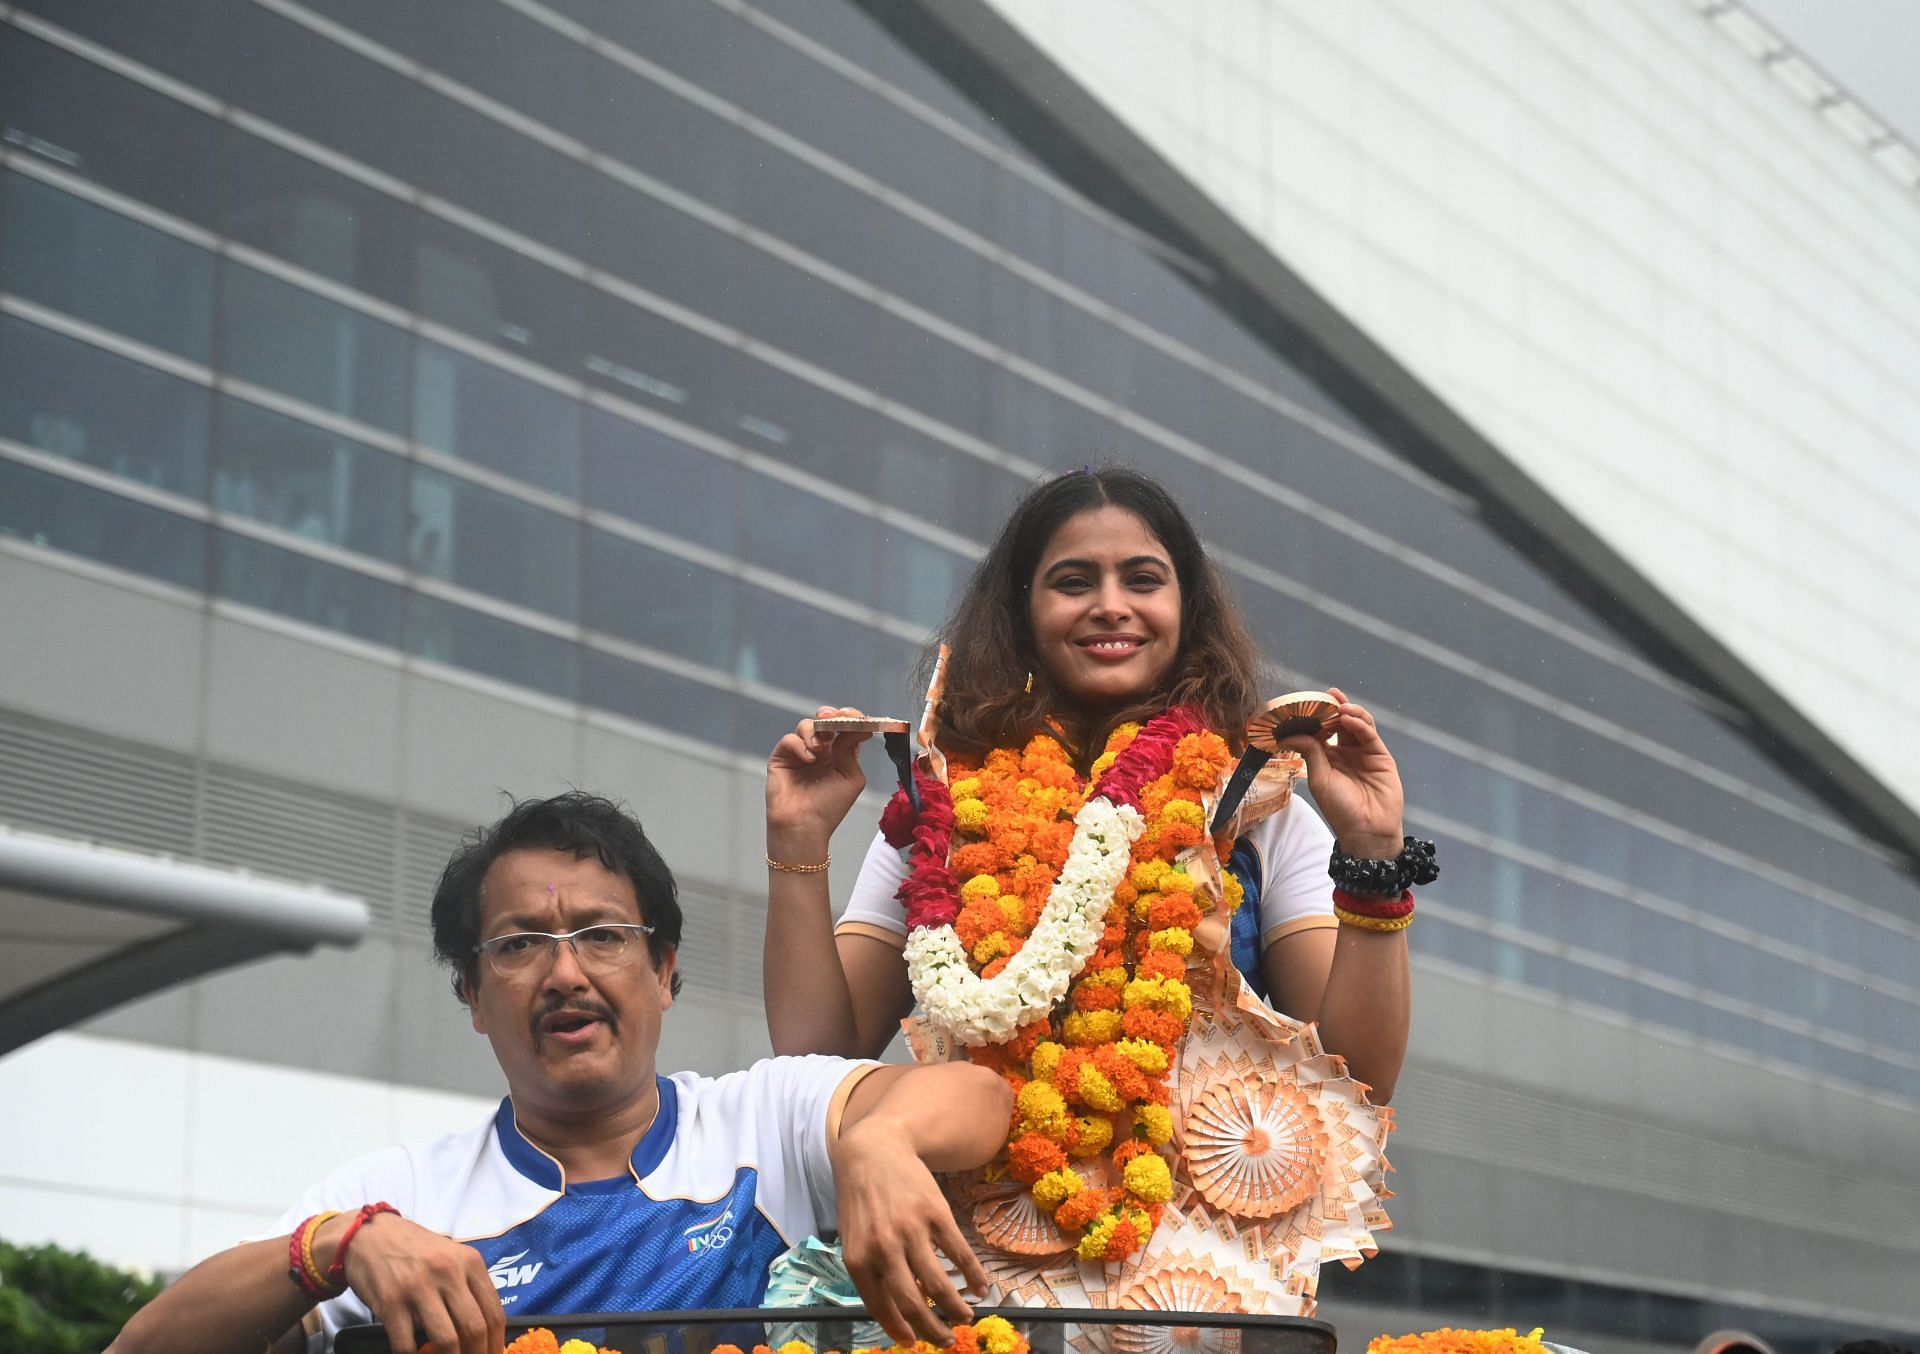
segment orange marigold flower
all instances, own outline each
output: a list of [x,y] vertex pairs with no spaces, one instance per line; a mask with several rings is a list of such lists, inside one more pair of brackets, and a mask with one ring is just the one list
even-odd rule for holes
[[1161,930],[1176,926],[1190,929],[1201,920],[1202,914],[1191,893],[1182,892],[1161,894],[1151,908],[1146,919],[1150,929]]
[[1203,830],[1187,823],[1163,819],[1158,822],[1153,830],[1159,849],[1173,854],[1190,847],[1197,846],[1204,838]]
[[1068,1164],[1065,1152],[1058,1143],[1038,1132],[1027,1132],[1010,1142],[1008,1148],[1008,1173],[1025,1184],[1031,1184],[1050,1171],[1063,1168]]
[[1007,869],[1010,860],[1000,848],[987,841],[974,841],[955,845],[952,855],[952,868],[955,875],[964,879],[979,875],[997,876]]
[[1132,1221],[1123,1219],[1113,1229],[1104,1252],[1104,1258],[1109,1261],[1124,1260],[1144,1245],[1145,1239]]
[[982,968],[980,972],[981,977],[989,980],[998,976],[1007,966],[1012,956],[1007,955],[993,959]]
[[1085,1011],[1118,1009],[1121,999],[1121,990],[1110,983],[1098,983],[1080,982],[1074,987],[1071,994],[1072,1003],[1076,1009]]
[[1096,1218],[1108,1211],[1114,1192],[1108,1189],[1086,1188],[1069,1198],[1056,1209],[1054,1214],[1055,1220],[1064,1230],[1077,1231],[1087,1226]]
[[1131,909],[1140,892],[1130,880],[1123,879],[1115,888],[1113,895],[1113,902],[1121,908]]
[[1132,1037],[1148,1039],[1171,1049],[1185,1032],[1187,1022],[1164,1012],[1142,1006],[1127,1010],[1123,1023],[1124,1032]]
[[1185,959],[1179,954],[1169,951],[1152,951],[1141,959],[1136,970],[1137,976],[1144,978],[1156,977],[1160,978],[1183,979],[1186,971]]

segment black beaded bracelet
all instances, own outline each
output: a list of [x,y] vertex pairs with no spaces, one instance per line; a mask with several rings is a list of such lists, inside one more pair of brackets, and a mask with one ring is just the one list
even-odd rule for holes
[[1438,876],[1434,841],[1407,836],[1401,853],[1393,859],[1356,858],[1345,853],[1336,844],[1332,852],[1328,873],[1337,886],[1355,894],[1377,896],[1397,896],[1410,887],[1433,882]]

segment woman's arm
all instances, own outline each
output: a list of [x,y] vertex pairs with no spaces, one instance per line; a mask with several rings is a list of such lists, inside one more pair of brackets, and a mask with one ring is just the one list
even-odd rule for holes
[[[828,876],[824,871],[801,872],[770,866],[763,962],[764,999],[772,1047],[777,1054],[821,1053],[865,1057],[879,1056],[912,1004],[900,949],[886,941],[862,935],[834,936]],[[808,866],[826,861],[830,837],[864,786],[857,748],[866,736],[820,737],[804,722],[781,741],[770,758],[767,791],[767,857],[778,864]],[[854,714],[858,711],[823,707],[818,715]],[[862,866],[863,883],[876,868],[871,859]]]
[[1411,1009],[1411,991],[1405,932],[1379,933],[1343,925],[1302,930],[1278,938],[1262,952],[1262,967],[1277,1009],[1295,1019],[1317,1022],[1324,1047],[1343,1056],[1353,1077],[1369,1086],[1374,1104],[1390,1101],[1407,1049]]
[[[1262,967],[1278,1009],[1297,1019],[1318,1021],[1323,1045],[1346,1059],[1351,1075],[1371,1087],[1376,1104],[1390,1099],[1406,1054],[1411,1016],[1411,989],[1405,932],[1381,933],[1344,926],[1298,931],[1278,938],[1262,952]],[[1284,741],[1304,755],[1314,797],[1341,849],[1352,856],[1392,859],[1403,847],[1403,792],[1396,765],[1368,712],[1335,687],[1329,692],[1340,705],[1339,740],[1333,748],[1308,735]]]

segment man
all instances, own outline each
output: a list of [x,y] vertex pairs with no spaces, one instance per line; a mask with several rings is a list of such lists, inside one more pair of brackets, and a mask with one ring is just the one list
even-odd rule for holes
[[[981,1165],[1001,1146],[1012,1102],[998,1075],[966,1063],[906,1068],[817,1057],[772,1059],[721,1079],[655,1073],[661,1019],[676,994],[681,915],[671,874],[634,819],[607,800],[578,792],[521,804],[454,854],[433,901],[434,944],[477,1031],[489,1038],[510,1092],[486,1123],[446,1140],[377,1152],[328,1175],[285,1215],[276,1235],[211,1256],[130,1321],[114,1352],[299,1349],[302,1319],[316,1312],[327,1341],[342,1324],[382,1320],[398,1354],[431,1340],[438,1354],[500,1354],[507,1302],[520,1312],[686,1309],[758,1305],[771,1259],[803,1236],[838,1226],[868,1308],[896,1340],[948,1338],[939,1315],[961,1321],[970,1313],[939,1262],[942,1251],[978,1291],[987,1283],[930,1174]],[[817,821],[839,821],[858,785],[814,793]],[[346,1290],[315,1304],[328,1279]]]

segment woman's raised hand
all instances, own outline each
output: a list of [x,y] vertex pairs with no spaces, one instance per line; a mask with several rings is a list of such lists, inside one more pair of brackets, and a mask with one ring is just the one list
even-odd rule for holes
[[[770,855],[784,860],[791,851],[814,851],[823,859],[827,842],[866,785],[859,759],[859,747],[871,734],[817,734],[813,718],[801,720],[795,731],[784,736],[770,755],[766,789],[767,829]],[[814,718],[861,715],[857,708],[821,706]]]
[[1387,859],[1398,856],[1404,847],[1403,791],[1397,765],[1376,728],[1373,717],[1364,707],[1348,700],[1341,688],[1330,687],[1327,692],[1339,706],[1338,741],[1331,745],[1308,733],[1281,740],[1281,745],[1303,754],[1313,798],[1335,835],[1341,850],[1352,856]]

